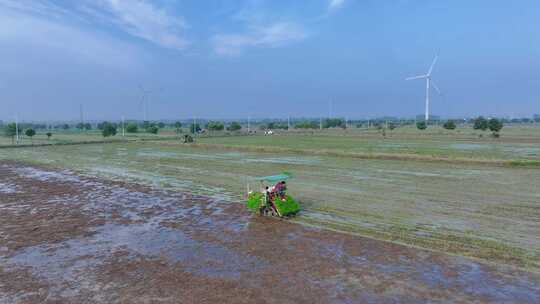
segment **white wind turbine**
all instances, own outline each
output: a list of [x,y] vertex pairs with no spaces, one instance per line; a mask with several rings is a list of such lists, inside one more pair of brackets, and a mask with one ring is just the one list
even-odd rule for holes
[[142,85],[139,85],[139,89],[141,90],[141,104],[143,108],[143,121],[147,121],[148,117],[148,98],[150,93],[152,93],[151,91],[147,90],[146,91]]
[[150,95],[153,94],[157,93],[158,94],[162,92],[163,91],[163,87],[159,87],[158,89],[152,90],[145,89],[142,85],[138,85],[141,92],[141,100],[140,104],[141,104],[143,108],[143,112],[144,118],[143,116],[144,121],[148,121],[149,117],[148,112]]
[[430,91],[430,86],[433,86],[439,95],[441,95],[441,92],[437,86],[434,82],[431,76],[434,67],[438,59],[438,55],[436,55],[429,69],[427,74],[423,75],[406,78],[406,80],[425,79],[426,79],[426,93],[425,114],[425,121],[427,122],[429,119],[429,111]]

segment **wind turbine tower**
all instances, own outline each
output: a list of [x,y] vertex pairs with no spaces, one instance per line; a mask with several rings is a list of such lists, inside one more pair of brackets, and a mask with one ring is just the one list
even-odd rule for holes
[[148,117],[148,97],[151,92],[152,91],[146,90],[144,89],[142,85],[139,86],[142,94],[141,97],[141,101],[143,108],[143,121],[147,121]]
[[441,95],[441,92],[438,87],[433,80],[431,75],[434,67],[438,59],[438,55],[436,55],[427,73],[428,74],[416,76],[406,78],[406,80],[426,79],[426,91],[425,112],[425,121],[427,122],[429,120],[429,116],[430,94],[430,88],[432,85],[439,95]]

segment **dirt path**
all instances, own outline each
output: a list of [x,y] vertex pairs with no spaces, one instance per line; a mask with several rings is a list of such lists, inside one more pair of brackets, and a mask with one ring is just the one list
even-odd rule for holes
[[203,197],[148,188],[139,185],[118,183],[78,176],[68,171],[57,171],[16,163],[0,162],[0,303],[305,303],[487,302],[540,303],[540,275],[515,271],[498,269],[468,260],[354,236],[308,228],[284,221],[253,216],[240,204]]

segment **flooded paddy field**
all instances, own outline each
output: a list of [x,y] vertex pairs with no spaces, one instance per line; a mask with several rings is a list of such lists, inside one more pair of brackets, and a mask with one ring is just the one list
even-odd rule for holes
[[[0,193],[0,303],[109,303],[113,302],[144,303],[370,303],[421,302],[535,303],[540,301],[540,274],[465,258],[289,222],[255,216],[246,211],[243,205],[234,201],[236,191],[233,186],[227,195],[202,195],[180,191],[186,185],[182,183],[163,185],[161,180],[151,184],[151,168],[127,166],[125,172],[135,175],[115,181],[111,178],[118,174],[109,162],[120,161],[112,155],[123,155],[129,163],[129,157],[148,152],[148,146],[106,146],[94,149],[89,155],[64,151],[64,160],[53,157],[58,151],[37,149],[24,157],[44,155],[48,157],[34,159],[34,163],[0,160],[0,189],[9,189]],[[217,154],[216,161],[206,154],[192,151],[172,151],[165,149],[158,159],[179,158],[185,166],[185,175],[200,174],[190,162],[231,162],[235,159],[249,159],[250,155]],[[272,162],[250,163],[258,166],[321,166],[318,159],[301,159],[272,157]],[[306,216],[323,218],[332,215],[317,213],[313,203],[307,207]],[[218,187],[229,188],[228,184],[216,185],[208,182],[207,189],[197,189],[212,194]],[[396,175],[410,173],[412,168],[385,168]],[[80,174],[99,164],[101,168],[109,167],[110,171]],[[437,178],[414,170],[413,177]],[[50,159],[49,165],[35,165],[45,159]],[[292,187],[306,187],[298,180]],[[370,175],[362,174],[360,180],[365,180]],[[156,167],[167,171],[171,167]]]
[[[172,142],[145,142],[32,148],[0,151],[0,159],[22,161],[61,170],[71,170],[82,176],[132,183],[165,190],[200,195],[214,199],[242,203],[247,188],[257,189],[258,184],[250,181],[253,177],[288,171],[295,176],[289,183],[290,193],[300,200],[303,211],[292,221],[309,227],[329,229],[456,255],[470,257],[499,265],[507,265],[536,272],[540,271],[540,171],[536,168],[514,168],[497,166],[448,164],[444,163],[356,159],[350,158],[279,153],[245,152],[229,150],[195,148]],[[6,180],[0,187],[2,193],[20,191],[20,187]]]

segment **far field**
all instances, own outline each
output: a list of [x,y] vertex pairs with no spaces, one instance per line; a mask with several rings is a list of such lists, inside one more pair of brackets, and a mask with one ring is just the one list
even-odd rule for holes
[[[476,164],[467,160],[511,160],[528,161],[533,164],[540,159],[540,139],[537,135],[540,128],[518,127],[505,129],[500,139],[489,138],[487,131],[481,139],[472,129],[450,134],[439,129],[423,133],[410,129],[398,129],[388,133],[386,138],[376,131],[306,133],[298,134],[293,132],[271,136],[228,136],[197,138],[197,145],[185,145],[176,140],[23,148],[19,149],[0,149],[0,160],[16,160],[59,168],[71,169],[88,176],[97,176],[120,181],[135,182],[163,189],[185,191],[242,202],[249,183],[250,189],[256,189],[257,183],[249,182],[252,177],[288,171],[294,174],[288,189],[302,202],[303,212],[293,221],[306,225],[311,225],[479,259],[489,262],[511,265],[538,272],[540,267],[540,168],[535,165],[521,167],[503,166],[497,163]],[[375,159],[351,157],[345,153],[357,153],[426,156],[425,160]],[[447,157],[462,160],[464,163],[432,161],[429,157]]]
[[490,160],[540,160],[540,126],[515,125],[507,127],[501,133],[501,138],[492,138],[489,132],[476,131],[471,128],[459,128],[450,132],[440,127],[433,127],[424,131],[420,131],[412,127],[404,127],[389,131],[383,136],[382,131],[373,129],[369,130],[362,129],[315,131],[311,132],[287,131],[280,132],[279,136],[249,136],[205,137],[199,139],[198,143],[216,144],[234,147],[248,147],[271,150],[272,148],[281,149],[285,152],[301,152],[310,151],[320,153],[345,153],[365,155],[414,155],[426,158],[437,157],[455,159]]
[[[71,130],[63,131],[52,131],[53,134],[49,139],[46,135],[47,132],[39,129],[37,133],[33,138],[30,138],[21,134],[19,138],[19,145],[33,145],[56,144],[76,143],[87,142],[114,141],[120,141],[141,139],[174,138],[174,133],[170,132],[165,132],[164,134],[156,135],[146,133],[128,134],[123,138],[120,133],[113,137],[104,138],[98,130],[83,132]],[[14,143],[14,139],[3,136],[0,139],[0,147],[12,146]]]

